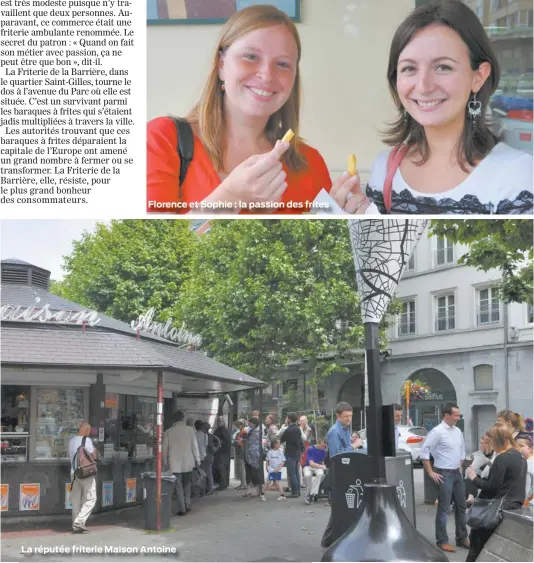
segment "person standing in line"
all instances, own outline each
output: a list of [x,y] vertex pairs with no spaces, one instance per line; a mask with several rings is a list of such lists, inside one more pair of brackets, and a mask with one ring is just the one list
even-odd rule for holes
[[306,493],[305,500],[306,504],[310,504],[316,500],[318,495],[321,483],[325,476],[326,468],[325,462],[326,456],[326,444],[323,439],[319,439],[316,445],[307,448],[306,463],[303,469],[303,474],[306,485]]
[[291,489],[291,498],[296,498],[300,497],[300,475],[299,470],[300,462],[300,458],[303,448],[302,431],[297,425],[297,417],[295,413],[290,413],[287,418],[289,423],[283,434],[281,442],[285,444],[286,468]]
[[[491,449],[491,445],[486,434],[479,440],[479,449],[466,457],[470,463],[469,467],[482,479],[487,479],[495,456],[494,452]],[[478,493],[478,488],[467,477],[464,478],[466,493],[466,504],[469,506],[473,504]],[[467,467],[466,469],[466,474],[467,476]]]
[[527,463],[527,470],[524,507],[530,504],[534,504],[534,453],[532,433],[524,432],[520,432],[516,440],[517,445]]
[[206,480],[205,495],[211,495],[214,491],[214,485],[213,472],[214,460],[216,453],[220,447],[220,443],[217,437],[210,432],[211,428],[210,424],[208,422],[204,422],[201,427],[202,431],[204,431],[207,438],[206,455],[204,459],[201,463],[201,467],[206,473]]
[[209,460],[207,460],[208,437],[203,427],[204,423],[202,420],[196,420],[194,424],[195,434],[198,446],[200,463],[199,468],[206,473],[206,480],[199,479],[198,483],[194,485],[192,483],[193,496],[204,496],[205,491],[209,482],[213,483],[213,463],[210,469],[211,473],[211,477],[208,473],[208,464]]
[[[470,543],[467,537],[466,516],[466,499],[464,482],[461,469],[466,457],[464,438],[460,429],[456,425],[460,417],[460,411],[458,406],[448,402],[443,408],[441,423],[429,432],[420,450],[420,458],[423,462],[425,470],[439,488],[438,501],[435,524],[436,542],[441,550],[447,552],[455,552],[456,548],[449,543],[447,531],[447,512],[453,498],[455,510],[456,546],[469,549]],[[432,468],[429,458],[431,454],[434,459],[434,467]]]
[[235,476],[236,480],[240,481],[240,485],[236,487],[236,490],[246,490],[247,488],[245,465],[245,442],[246,438],[245,421],[239,418],[234,424],[236,430],[233,435],[233,440],[235,456],[234,460],[235,466]]
[[501,423],[507,425],[510,429],[512,431],[514,440],[517,438],[518,434],[524,430],[524,425],[523,420],[520,414],[510,410],[501,410],[497,416],[497,423]]
[[[515,510],[520,509],[524,502],[527,470],[527,464],[517,446],[512,435],[512,430],[508,425],[498,423],[490,427],[486,433],[492,448],[496,455],[495,459],[489,473],[488,479],[480,479],[472,469],[467,469],[467,477],[480,491],[479,498],[490,500],[504,498],[502,506],[503,510]],[[477,560],[485,545],[493,533],[495,529],[479,528],[472,528],[470,534],[470,549],[466,561],[473,562]]]
[[88,532],[89,530],[86,526],[86,522],[90,515],[95,505],[97,499],[96,480],[96,475],[82,479],[75,477],[75,473],[77,460],[75,459],[79,448],[83,445],[95,461],[100,457],[98,452],[95,448],[90,437],[91,431],[91,426],[86,422],[82,422],[79,428],[78,434],[69,440],[68,449],[69,457],[71,461],[71,483],[72,519],[72,527],[73,533],[79,533]]
[[218,416],[217,427],[214,431],[213,435],[218,438],[220,445],[219,449],[215,452],[214,466],[215,472],[218,473],[219,483],[219,491],[225,490],[229,486],[230,466],[231,448],[232,442],[230,433],[223,416]]
[[286,498],[283,490],[281,484],[282,469],[285,463],[286,459],[284,454],[280,447],[280,442],[277,438],[273,438],[270,449],[268,450],[266,458],[266,466],[269,480],[272,484],[271,488],[278,491],[279,495],[278,500],[286,500]]
[[200,467],[200,456],[197,438],[194,428],[186,425],[183,411],[178,410],[174,413],[173,418],[174,423],[164,434],[162,450],[162,455],[163,465],[170,468],[170,470],[177,478],[176,485],[176,489],[178,500],[178,515],[182,516],[191,511],[191,488],[192,472],[195,467]]
[[300,459],[299,470],[300,474],[301,488],[306,488],[304,477],[303,468],[306,464],[306,453],[311,444],[312,434],[312,429],[308,423],[308,418],[304,415],[299,416],[299,426],[302,433],[302,437],[304,445],[304,450],[302,454]]
[[[256,417],[251,417],[249,424],[251,429],[247,436],[245,447],[245,459],[246,477],[249,488],[247,492],[242,496],[247,497],[259,497],[260,500],[264,501],[266,500],[263,492],[264,476],[262,461],[262,437],[260,433],[260,420]],[[257,493],[254,493],[254,488],[257,488]]]
[[[340,453],[353,451],[351,436],[351,424],[353,413],[353,408],[349,403],[341,402],[336,405],[336,422],[329,430],[327,434],[328,454],[330,458]],[[333,543],[332,532],[332,517],[330,513],[329,520],[321,541],[321,546],[326,549]]]

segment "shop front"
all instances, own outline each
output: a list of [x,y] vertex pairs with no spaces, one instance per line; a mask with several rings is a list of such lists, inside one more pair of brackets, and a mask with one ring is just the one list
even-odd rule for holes
[[99,465],[96,511],[106,511],[143,502],[142,473],[155,469],[158,412],[157,393],[158,373],[163,381],[162,425],[169,427],[171,414],[177,407],[185,410],[187,416],[209,420],[216,411],[219,397],[249,388],[263,386],[262,382],[196,352],[183,349],[177,341],[164,338],[168,331],[152,331],[146,326],[134,330],[130,325],[90,311],[48,292],[48,271],[14,260],[2,262],[1,320],[2,355],[1,416],[1,451],[2,473],[1,494],[3,515],[59,514],[70,510],[70,462],[67,451],[69,439],[76,434],[81,421],[88,421],[92,427],[92,439],[103,457]]
[[[445,403],[451,403],[456,404],[457,399],[456,392],[452,383],[447,376],[437,369],[427,368],[416,372],[410,376],[401,389],[404,410],[408,415],[411,424],[424,427],[429,431],[440,423],[442,418],[442,408]],[[463,431],[463,420],[458,425]]]

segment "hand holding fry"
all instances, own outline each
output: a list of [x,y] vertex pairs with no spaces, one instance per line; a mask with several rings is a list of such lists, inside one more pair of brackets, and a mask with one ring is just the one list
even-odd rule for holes
[[360,191],[360,179],[358,173],[351,177],[348,170],[333,183],[330,193],[331,197],[336,201],[336,203],[348,213],[363,214],[370,203],[367,197]]
[[267,153],[250,157],[238,166],[230,173],[213,194],[218,200],[236,202],[240,201],[249,203],[256,202],[278,202],[287,188],[286,175],[280,161],[283,155],[290,147],[289,143],[278,140],[273,149]]

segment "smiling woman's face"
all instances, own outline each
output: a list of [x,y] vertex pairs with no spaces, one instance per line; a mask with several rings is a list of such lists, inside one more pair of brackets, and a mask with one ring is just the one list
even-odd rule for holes
[[298,48],[294,37],[285,25],[277,25],[252,31],[234,42],[220,57],[219,70],[219,78],[224,81],[227,101],[233,111],[237,111],[249,116],[268,117],[276,112],[286,103],[293,89],[297,70]]
[[448,26],[433,24],[417,32],[399,56],[397,71],[397,90],[403,106],[413,118],[423,127],[437,127],[448,126],[454,123],[464,123],[467,105],[472,92],[476,92],[481,88],[491,71],[490,63],[482,63],[478,70],[472,70],[468,47],[457,33]]

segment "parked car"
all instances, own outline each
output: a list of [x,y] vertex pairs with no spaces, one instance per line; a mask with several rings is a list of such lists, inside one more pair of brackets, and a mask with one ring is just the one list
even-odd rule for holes
[[[402,425],[398,427],[400,431],[398,446],[398,450],[404,451],[412,456],[413,463],[422,463],[419,457],[420,449],[428,432],[425,427],[408,425]],[[366,429],[362,429],[358,433],[363,442],[363,444],[366,448],[367,444]]]

